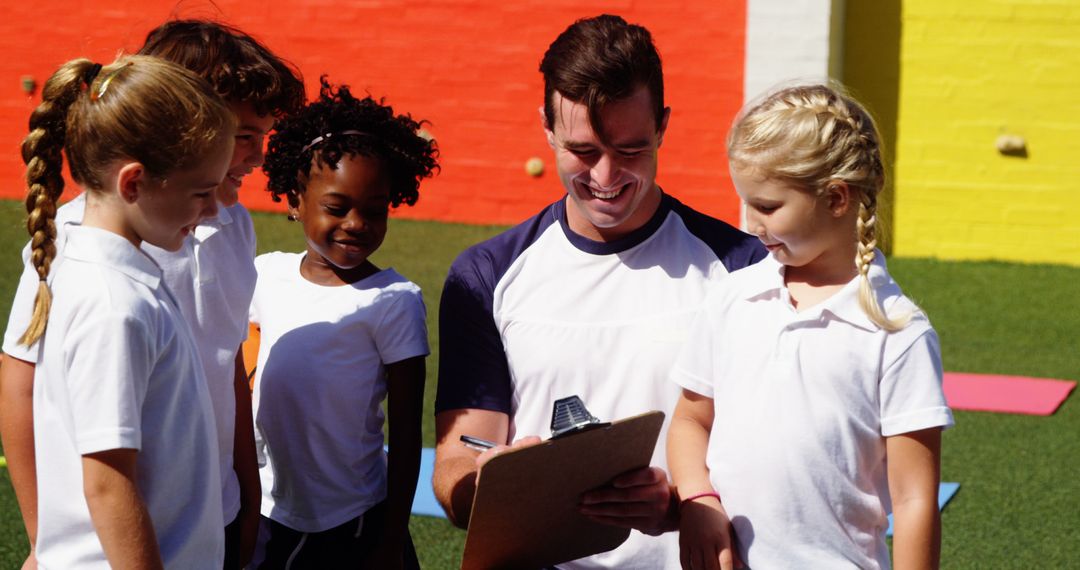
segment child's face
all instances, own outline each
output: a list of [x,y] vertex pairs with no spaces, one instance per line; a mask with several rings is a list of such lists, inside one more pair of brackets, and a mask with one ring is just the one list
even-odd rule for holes
[[[845,204],[841,211],[836,208],[828,193],[819,196],[774,179],[763,178],[751,169],[740,169],[732,167],[731,174],[736,190],[746,205],[747,231],[757,236],[779,262],[790,267],[803,267],[833,256],[824,254],[851,248],[855,244],[854,223]],[[853,266],[853,255],[847,261]]]
[[334,169],[314,163],[304,192],[299,196],[299,205],[290,212],[303,224],[307,245],[307,254],[304,263],[316,269],[349,270],[359,268],[381,244],[386,234],[391,185],[389,175],[379,159],[358,155],[344,155]]
[[179,250],[184,240],[200,222],[217,214],[216,188],[221,185],[226,172],[233,142],[231,138],[223,137],[215,149],[208,153],[208,157],[191,168],[172,172],[162,181],[147,178],[134,203],[137,213],[132,219],[133,229],[138,239],[169,251]]
[[230,106],[237,118],[237,129],[235,137],[235,144],[226,178],[218,189],[217,200],[224,206],[232,206],[238,202],[238,194],[243,178],[262,165],[264,158],[264,138],[275,122],[271,115],[258,115],[250,103],[240,103]]

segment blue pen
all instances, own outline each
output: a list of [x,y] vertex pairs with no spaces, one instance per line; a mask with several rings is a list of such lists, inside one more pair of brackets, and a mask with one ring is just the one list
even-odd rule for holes
[[467,435],[461,435],[460,439],[466,447],[474,450],[483,452],[496,446],[497,443]]

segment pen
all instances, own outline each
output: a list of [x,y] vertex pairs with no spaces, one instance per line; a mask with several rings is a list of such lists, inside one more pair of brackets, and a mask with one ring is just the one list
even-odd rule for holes
[[460,439],[466,447],[478,451],[485,451],[494,447],[497,445],[496,443],[467,435],[461,435]]

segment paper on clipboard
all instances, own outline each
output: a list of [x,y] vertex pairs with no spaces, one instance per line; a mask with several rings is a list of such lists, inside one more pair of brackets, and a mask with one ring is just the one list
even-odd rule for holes
[[610,425],[500,454],[484,465],[473,503],[462,563],[462,570],[509,568],[520,569],[541,568],[610,550],[622,544],[629,535],[629,529],[596,523],[577,513],[581,493],[602,486],[621,473],[649,465],[664,418],[663,412],[654,411],[615,422]]

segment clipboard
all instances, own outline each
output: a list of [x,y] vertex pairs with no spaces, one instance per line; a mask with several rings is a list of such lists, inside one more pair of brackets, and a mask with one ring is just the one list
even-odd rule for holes
[[463,570],[510,568],[518,569],[541,568],[614,549],[628,538],[630,530],[591,521],[577,512],[581,493],[607,484],[616,475],[649,465],[664,419],[663,412],[653,411],[600,427],[497,455],[484,465],[472,506],[462,565]]

